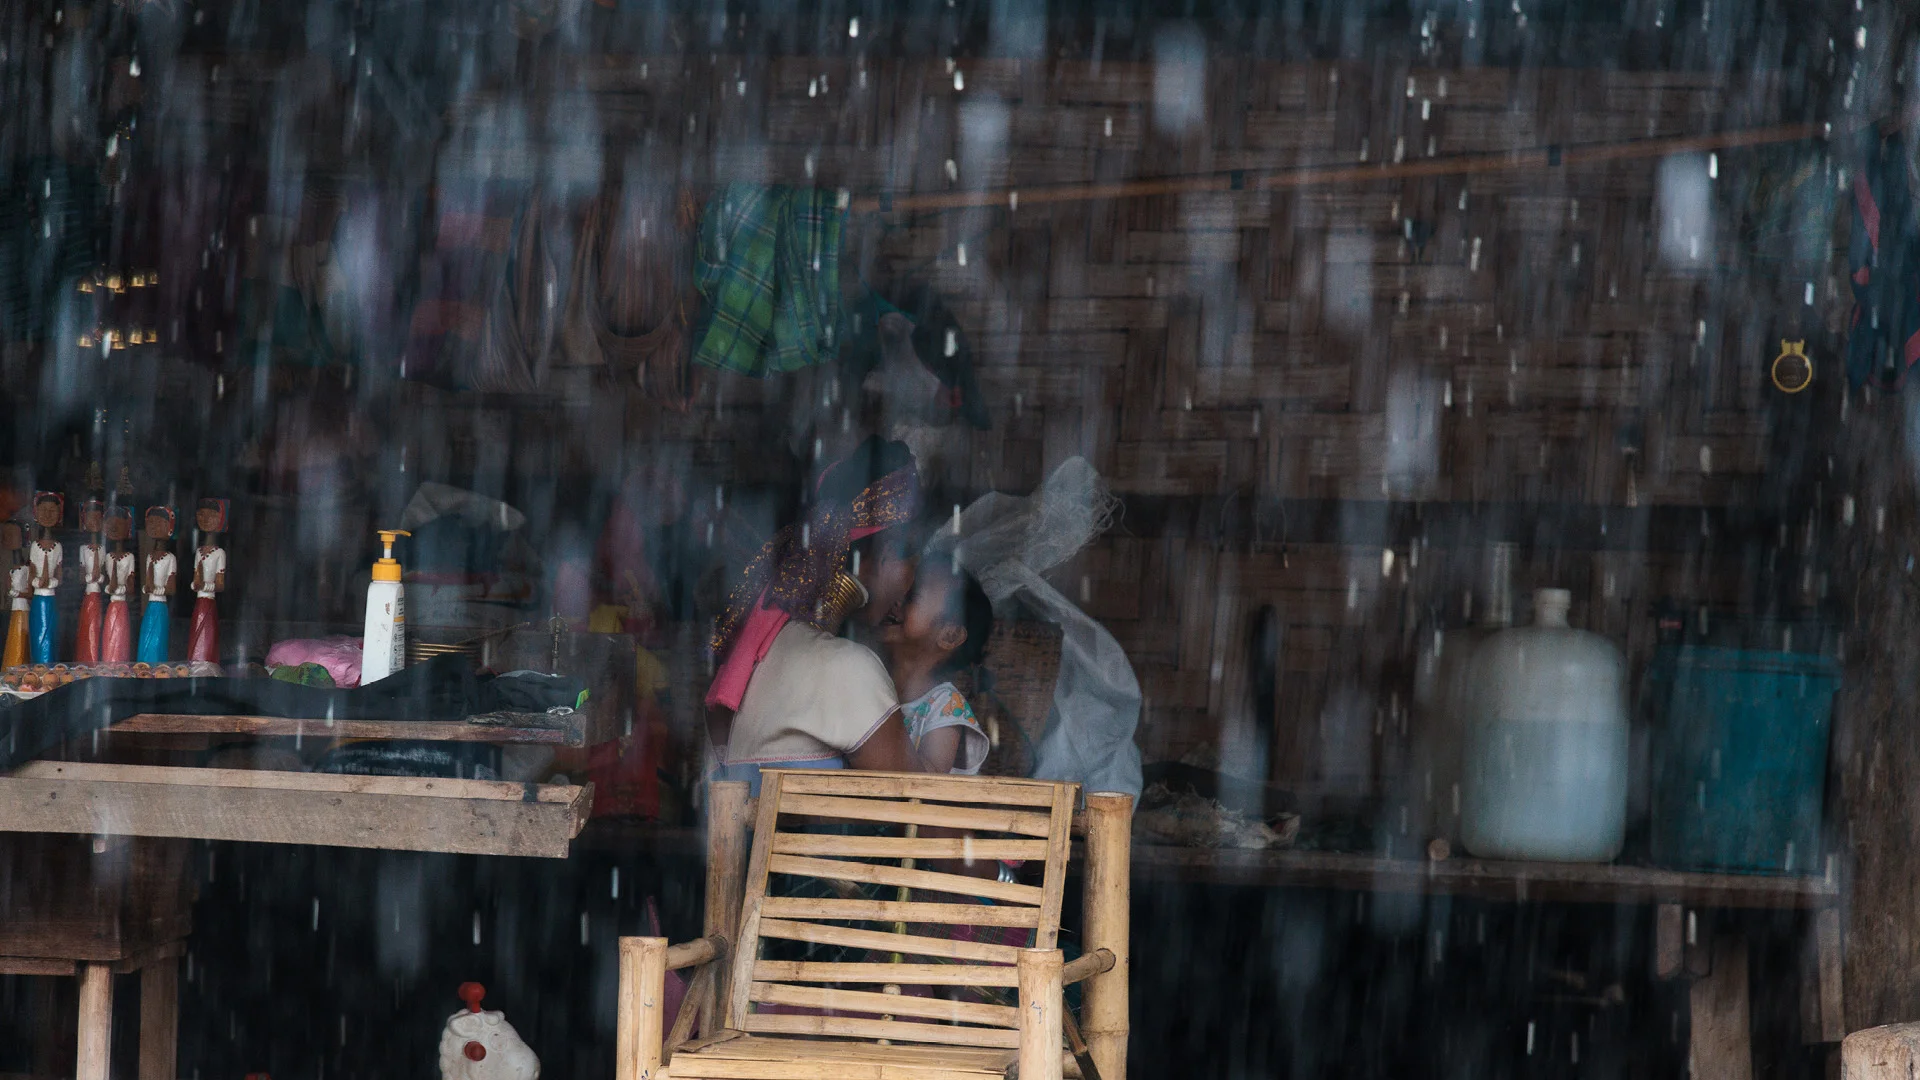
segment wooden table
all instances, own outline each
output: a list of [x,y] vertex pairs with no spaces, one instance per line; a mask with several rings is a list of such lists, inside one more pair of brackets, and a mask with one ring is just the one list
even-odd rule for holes
[[[95,852],[128,843],[124,838],[169,838],[184,851],[184,838],[497,855],[565,858],[592,805],[592,785],[543,785],[467,779],[389,777],[88,761],[29,761],[0,780],[0,834],[29,834],[21,840],[53,841],[58,834],[90,838]],[[184,908],[174,923],[119,941],[122,918],[113,909],[55,932],[30,936],[13,904],[0,920],[0,973],[77,976],[81,979],[77,1080],[107,1080],[109,1064],[113,974],[138,970],[143,978],[139,1080],[175,1080],[176,963],[187,928]],[[323,740],[354,739],[586,746],[613,736],[612,709],[589,708],[568,714],[503,714],[474,723],[140,714],[112,726],[96,744],[111,749],[132,747],[165,752],[202,749],[218,737],[240,736]],[[127,882],[121,903],[141,903],[143,891],[165,890],[164,882]]]
[[1841,971],[1840,890],[1833,877],[1696,873],[1620,864],[1533,863],[1470,859],[1422,861],[1355,854],[1288,850],[1249,851],[1136,845],[1133,854],[1133,880],[1265,887],[1459,895],[1504,902],[1655,906],[1655,974],[1662,979],[1692,978],[1688,997],[1691,1016],[1690,1075],[1694,1080],[1753,1080],[1747,941],[1737,933],[1700,931],[1700,913],[1718,910],[1799,910],[1809,912],[1813,935],[1803,978],[1803,1037],[1809,1042],[1837,1043],[1845,1036]]

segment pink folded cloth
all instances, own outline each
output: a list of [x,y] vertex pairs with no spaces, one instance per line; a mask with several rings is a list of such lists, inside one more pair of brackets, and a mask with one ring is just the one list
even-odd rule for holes
[[356,688],[361,680],[362,644],[360,639],[347,636],[333,636],[320,639],[293,639],[277,642],[269,650],[266,660],[267,667],[298,666],[304,663],[317,663],[326,669],[338,688]]

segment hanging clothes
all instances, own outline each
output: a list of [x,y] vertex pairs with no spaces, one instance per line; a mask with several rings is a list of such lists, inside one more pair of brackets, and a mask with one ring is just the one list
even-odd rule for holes
[[696,333],[694,363],[756,377],[799,370],[837,357],[841,311],[840,248],[845,211],[834,192],[817,189],[732,184],[708,205],[701,217],[695,263],[696,282],[704,302]]
[[1913,163],[1909,150],[1900,136],[1883,137],[1871,128],[1862,135],[1862,159],[1853,179],[1854,211],[1849,254],[1855,305],[1849,332],[1848,371],[1850,382],[1857,387],[1870,382],[1886,389],[1898,389],[1920,356],[1920,225],[1915,216]]

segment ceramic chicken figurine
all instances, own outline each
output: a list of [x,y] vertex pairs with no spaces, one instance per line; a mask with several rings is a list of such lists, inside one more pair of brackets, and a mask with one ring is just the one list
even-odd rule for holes
[[169,602],[177,573],[177,559],[170,549],[175,529],[175,515],[170,507],[154,506],[147,509],[145,523],[147,536],[154,543],[144,561],[143,583],[146,601],[143,611],[136,655],[136,661],[149,664],[165,662],[169,658],[170,626]]
[[41,491],[35,493],[32,512],[38,533],[28,545],[32,593],[30,613],[29,645],[32,663],[51,664],[56,662],[57,610],[57,591],[62,579],[63,549],[52,531],[61,525],[64,517],[64,498],[56,492]]
[[500,1011],[483,1011],[480,1004],[485,992],[481,984],[470,982],[460,985],[459,994],[467,1007],[448,1018],[439,1046],[440,1073],[442,1080],[538,1080],[540,1068],[539,1060]]
[[189,661],[218,662],[218,620],[216,597],[226,584],[227,552],[219,543],[219,538],[228,528],[228,499],[204,498],[199,500],[196,512],[196,526],[203,537],[195,552],[192,586],[196,597],[190,624],[188,656]]
[[102,659],[101,644],[106,576],[105,553],[101,541],[105,507],[99,499],[89,498],[82,505],[80,512],[80,526],[85,538],[77,552],[84,586],[83,598],[79,613],[73,660],[78,663],[95,663]]
[[133,659],[132,634],[129,601],[134,584],[136,565],[135,555],[126,548],[133,532],[132,508],[118,504],[107,511],[104,527],[109,546],[103,562],[107,596],[100,660],[109,663],[127,663]]

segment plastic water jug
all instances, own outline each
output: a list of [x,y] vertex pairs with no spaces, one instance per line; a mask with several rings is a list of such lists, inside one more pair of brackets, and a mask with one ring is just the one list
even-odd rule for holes
[[1468,851],[1479,857],[1555,861],[1609,861],[1619,854],[1624,838],[1628,779],[1628,732],[1624,665],[1619,650],[1601,636],[1570,628],[1567,617],[1572,595],[1563,589],[1542,589],[1535,593],[1535,624],[1494,634],[1475,651],[1463,758],[1462,837]]

